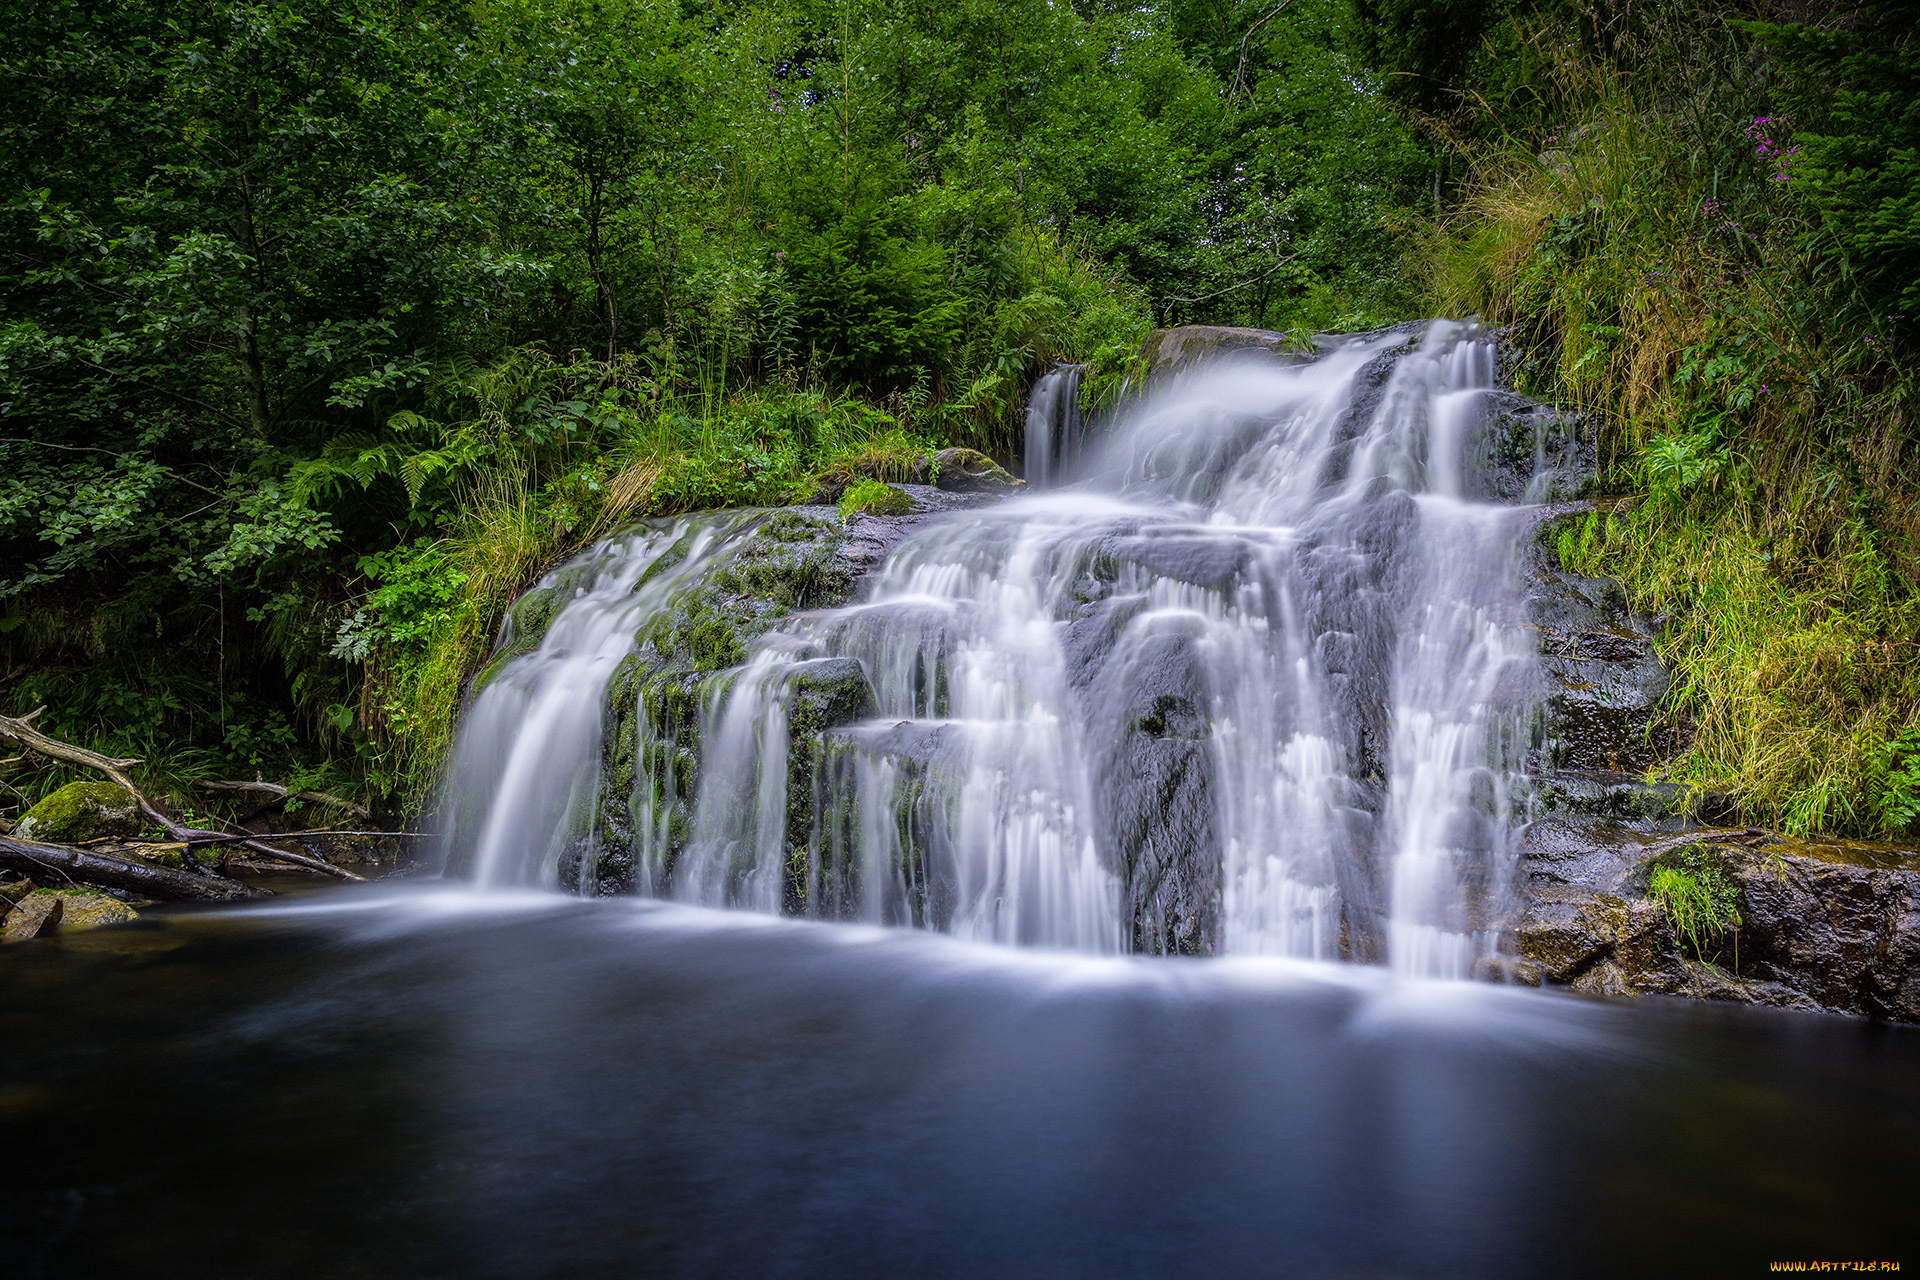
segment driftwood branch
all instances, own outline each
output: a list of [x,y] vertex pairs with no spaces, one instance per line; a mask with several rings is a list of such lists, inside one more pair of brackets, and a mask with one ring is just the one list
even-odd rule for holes
[[196,789],[212,793],[237,793],[265,797],[270,803],[294,800],[325,806],[351,815],[364,821],[372,817],[369,809],[355,802],[328,793],[306,790],[295,792],[283,785],[266,782],[196,780],[191,785]]
[[0,866],[31,875],[43,876],[50,873],[69,880],[123,890],[162,900],[230,900],[258,896],[258,891],[236,881],[216,876],[183,873],[105,851],[0,838]]
[[[189,842],[206,837],[221,837],[223,833],[197,829],[175,822],[134,785],[124,771],[141,763],[139,759],[112,759],[50,737],[35,729],[31,722],[44,711],[43,707],[19,718],[0,715],[0,741],[23,747],[53,759],[99,771],[128,794],[149,820],[163,829],[174,842]],[[255,837],[244,837],[235,842],[265,857],[350,880],[362,880],[359,876],[324,861],[261,843]]]
[[241,843],[252,841],[279,841],[293,839],[332,838],[421,838],[424,832],[313,829],[301,831],[227,836],[211,835],[187,841],[188,845],[195,847],[220,844]]

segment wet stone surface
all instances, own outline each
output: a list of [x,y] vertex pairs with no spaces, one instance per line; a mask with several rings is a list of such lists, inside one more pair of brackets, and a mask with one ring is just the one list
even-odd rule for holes
[[[1528,828],[1522,848],[1527,904],[1510,928],[1508,950],[1542,980],[1601,995],[1665,994],[1832,1011],[1900,1021],[1920,1021],[1920,853],[1869,843],[1788,841],[1758,830],[1703,831],[1665,839],[1616,827],[1547,820]],[[1665,906],[1648,895],[1652,870],[1683,848],[1692,864],[1712,866],[1733,889],[1740,922],[1712,929],[1699,947],[1678,932]]]

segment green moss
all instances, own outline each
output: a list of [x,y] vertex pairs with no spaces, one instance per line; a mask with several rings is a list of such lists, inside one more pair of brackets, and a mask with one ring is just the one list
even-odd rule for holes
[[879,480],[863,479],[848,488],[840,500],[838,507],[844,520],[858,513],[865,513],[884,516],[899,516],[909,514],[915,506],[910,495]]
[[1738,903],[1738,889],[1726,872],[1724,855],[1710,847],[1695,845],[1660,853],[1649,866],[1648,893],[1663,908],[1674,931],[1699,959],[1711,962],[1720,958],[1722,937],[1742,924]]
[[116,785],[105,781],[81,780],[66,785],[43,799],[24,816],[16,828],[16,834],[25,839],[70,843],[105,837],[129,838],[139,836],[147,824],[134,801]]

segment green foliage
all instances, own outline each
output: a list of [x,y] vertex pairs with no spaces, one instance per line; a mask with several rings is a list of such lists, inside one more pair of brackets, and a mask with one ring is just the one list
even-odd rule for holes
[[[1914,590],[1913,369],[1861,272],[1837,272],[1821,196],[1773,144],[1782,88],[1764,58],[1775,38],[1701,9],[1667,5],[1579,30],[1545,20],[1526,37],[1540,73],[1538,109],[1491,123],[1540,122],[1477,154],[1477,183],[1437,247],[1431,286],[1435,310],[1479,313],[1512,329],[1523,379],[1535,392],[1587,405],[1602,417],[1614,484],[1638,498],[1561,532],[1557,547],[1567,567],[1621,578],[1635,607],[1666,619],[1659,649],[1676,674],[1662,726],[1686,744],[1662,769],[1671,778],[1734,795],[1746,818],[1803,833],[1875,834],[1888,822],[1886,745],[1920,717],[1920,597]],[[1792,107],[1810,120],[1821,114],[1797,98]],[[1844,96],[1843,76],[1821,92]]]
[[1717,962],[1722,955],[1720,943],[1729,930],[1737,930],[1743,922],[1738,905],[1738,887],[1726,874],[1719,854],[1694,846],[1661,855],[1649,877],[1649,894],[1662,906],[1673,929],[1699,960]]
[[1836,30],[1807,25],[1747,27],[1772,53],[1783,76],[1779,115],[1754,120],[1750,134],[1758,152],[1774,164],[1773,180],[1787,187],[1819,224],[1815,243],[1822,259],[1852,275],[1867,307],[1888,317],[1909,336],[1920,331],[1920,49],[1911,38],[1916,14],[1908,0],[1879,0],[1861,5],[1850,22]]
[[1920,729],[1907,728],[1886,741],[1882,748],[1880,766],[1882,785],[1879,798],[1879,819],[1885,831],[1897,833],[1912,831],[1915,821],[1920,819]]
[[873,479],[862,479],[850,486],[840,500],[839,509],[843,519],[849,519],[857,513],[891,516],[905,515],[913,510],[913,501],[909,495],[881,481]]
[[419,796],[449,736],[458,698],[515,592],[566,551],[636,515],[803,500],[821,477],[902,481],[914,460],[950,444],[1016,457],[1026,389],[1057,361],[1087,364],[1087,406],[1108,400],[1135,374],[1142,336],[1157,320],[1351,327],[1400,318],[1411,302],[1402,264],[1434,166],[1432,149],[1353,54],[1349,0],[1297,0],[1280,21],[1258,0],[1219,9],[1118,10],[1002,0],[966,9],[851,0],[824,9],[781,0],[715,9],[569,0],[217,0],[195,7],[54,0],[0,31],[0,159],[15,179],[0,224],[0,685],[9,700],[46,699],[61,733],[190,773],[242,771],[321,779],[326,790]]

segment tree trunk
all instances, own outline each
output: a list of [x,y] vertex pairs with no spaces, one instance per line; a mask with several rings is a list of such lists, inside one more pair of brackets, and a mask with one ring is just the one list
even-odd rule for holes
[[262,891],[223,877],[182,873],[112,853],[0,837],[0,866],[38,877],[56,876],[92,885],[122,890],[161,900],[231,900],[262,896]]

